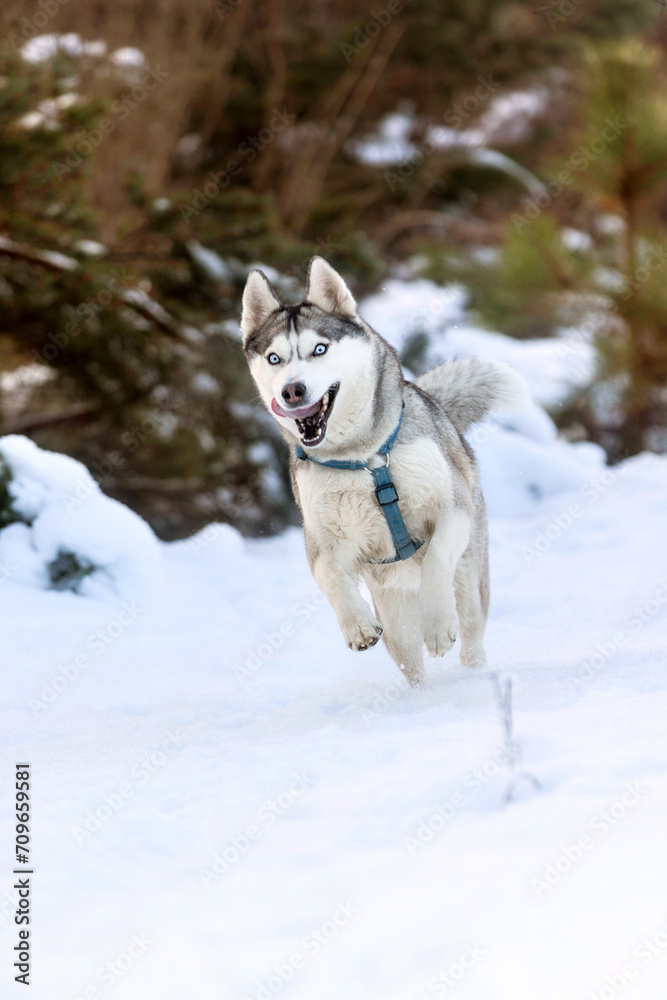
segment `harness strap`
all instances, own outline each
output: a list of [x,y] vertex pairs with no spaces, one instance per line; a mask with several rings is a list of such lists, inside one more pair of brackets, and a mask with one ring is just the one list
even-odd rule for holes
[[423,543],[412,539],[409,534],[399,507],[399,498],[395,486],[391,480],[387,466],[370,469],[375,485],[375,494],[388,525],[396,551],[395,557],[379,561],[383,564],[406,560],[416,553]]
[[[301,446],[297,444],[296,451],[297,457],[328,468],[347,470],[367,469],[373,477],[376,498],[385,518],[394,543],[396,554],[393,558],[382,560],[374,564],[389,564],[405,560],[413,556],[422,545],[422,541],[412,539],[409,534],[399,507],[399,497],[390,476],[387,464],[374,468],[369,468],[368,462],[336,460],[320,461],[308,455]],[[388,439],[378,450],[377,454],[387,456],[394,444],[399,432],[402,420],[402,410],[398,424]]]

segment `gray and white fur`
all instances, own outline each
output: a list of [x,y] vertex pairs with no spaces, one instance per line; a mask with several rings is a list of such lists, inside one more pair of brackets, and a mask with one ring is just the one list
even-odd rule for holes
[[[248,364],[263,400],[290,446],[292,486],[304,520],[306,549],[313,576],[335,611],[346,643],[354,650],[366,650],[382,636],[393,659],[413,686],[423,682],[423,644],[431,657],[444,656],[461,633],[461,661],[471,667],[485,664],[483,641],[489,598],[487,521],[477,462],[462,433],[491,411],[523,411],[529,402],[525,383],[504,363],[476,358],[446,362],[412,382],[405,382],[396,351],[357,314],[356,303],[342,277],[319,256],[311,260],[305,301],[291,307],[281,304],[261,270],[251,271],[244,291],[241,328]],[[399,423],[401,411],[404,419],[387,461],[409,535],[424,543],[414,556],[400,563],[376,565],[396,554],[392,538],[375,493],[370,471],[332,469],[296,458],[296,445],[317,460],[385,461],[376,453]],[[359,577],[365,580],[373,599],[374,613],[360,594]]]

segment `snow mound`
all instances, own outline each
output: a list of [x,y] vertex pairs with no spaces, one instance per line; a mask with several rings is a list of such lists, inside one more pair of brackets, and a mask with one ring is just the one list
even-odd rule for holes
[[464,323],[467,293],[463,286],[453,285],[442,287],[427,279],[419,279],[408,282],[392,278],[386,282],[378,293],[368,297],[359,306],[359,314],[385,339],[400,353],[415,333],[422,332],[431,338],[437,338],[453,324]]
[[471,325],[466,310],[467,293],[462,286],[452,285],[441,287],[426,279],[407,282],[396,279],[387,282],[381,291],[363,301],[359,310],[364,319],[402,355],[418,333],[427,336],[423,362],[430,368],[452,358],[479,356],[506,362],[525,379],[533,399],[542,406],[555,407],[566,398],[574,388],[589,385],[594,373],[594,350],[591,344],[578,341],[576,351],[561,338],[518,340]]
[[531,517],[538,513],[544,501],[584,489],[587,484],[593,484],[606,467],[606,457],[603,448],[589,442],[573,444],[554,438],[550,441],[536,439],[532,436],[509,429],[500,422],[489,421],[473,428],[466,436],[473,448],[479,463],[483,490],[489,515],[496,518],[518,518]]
[[0,531],[0,562],[16,583],[46,589],[68,589],[87,596],[105,596],[111,591],[126,597],[155,590],[160,578],[161,550],[158,541],[149,527],[140,517],[122,504],[104,495],[85,466],[68,456],[42,450],[25,436],[10,435],[0,439],[0,456],[12,476],[6,487],[16,521]]
[[526,380],[533,398],[542,406],[555,407],[569,396],[574,388],[582,387],[590,383],[594,374],[594,348],[588,344],[578,344],[576,353],[559,338],[545,339],[515,340],[502,334],[466,326],[447,331],[444,342],[433,346],[441,355],[440,361],[453,357],[483,356],[506,362]]
[[481,357],[506,363],[525,380],[534,403],[531,411],[507,415],[475,425],[466,435],[478,458],[488,511],[491,517],[521,518],[535,514],[543,501],[584,488],[587,483],[593,482],[605,466],[604,449],[587,442],[571,444],[558,440],[557,427],[542,406],[556,406],[568,396],[574,386],[586,384],[593,375],[593,349],[582,343],[574,353],[559,338],[518,341],[503,335],[467,325],[465,289],[456,285],[441,287],[426,279],[407,282],[390,279],[379,294],[367,298],[360,306],[361,314],[401,355],[418,333],[426,336],[423,357],[427,369],[454,358]]

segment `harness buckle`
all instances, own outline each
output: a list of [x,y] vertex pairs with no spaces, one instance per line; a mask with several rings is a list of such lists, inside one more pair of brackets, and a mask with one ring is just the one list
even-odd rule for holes
[[375,491],[378,502],[381,507],[387,506],[400,500],[393,482],[390,482],[376,487]]

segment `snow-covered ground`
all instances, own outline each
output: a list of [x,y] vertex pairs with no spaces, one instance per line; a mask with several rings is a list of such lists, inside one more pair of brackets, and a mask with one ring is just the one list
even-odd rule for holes
[[[596,447],[559,442],[544,412],[471,430],[480,457],[491,516],[492,605],[487,636],[488,671],[467,671],[459,665],[456,648],[443,660],[429,662],[427,687],[410,691],[382,645],[359,655],[346,650],[332,613],[310,577],[298,529],[268,541],[245,542],[229,526],[213,525],[189,541],[158,545],[138,519],[101,495],[81,468],[38,452],[20,439],[0,440],[0,451],[13,470],[16,505],[32,520],[0,531],[3,684],[0,724],[4,763],[2,837],[5,878],[0,903],[3,996],[22,995],[11,966],[16,942],[12,797],[7,794],[15,762],[30,761],[33,775],[33,987],[34,1000],[272,1000],[417,1000],[444,996],[472,1000],[664,1000],[667,971],[666,761],[667,459],[645,454],[609,470]],[[103,569],[85,578],[78,593],[45,589],[46,569],[60,547],[73,549]],[[514,776],[496,694],[495,677],[513,682]],[[556,358],[534,353],[525,371],[534,390],[561,377]]]

